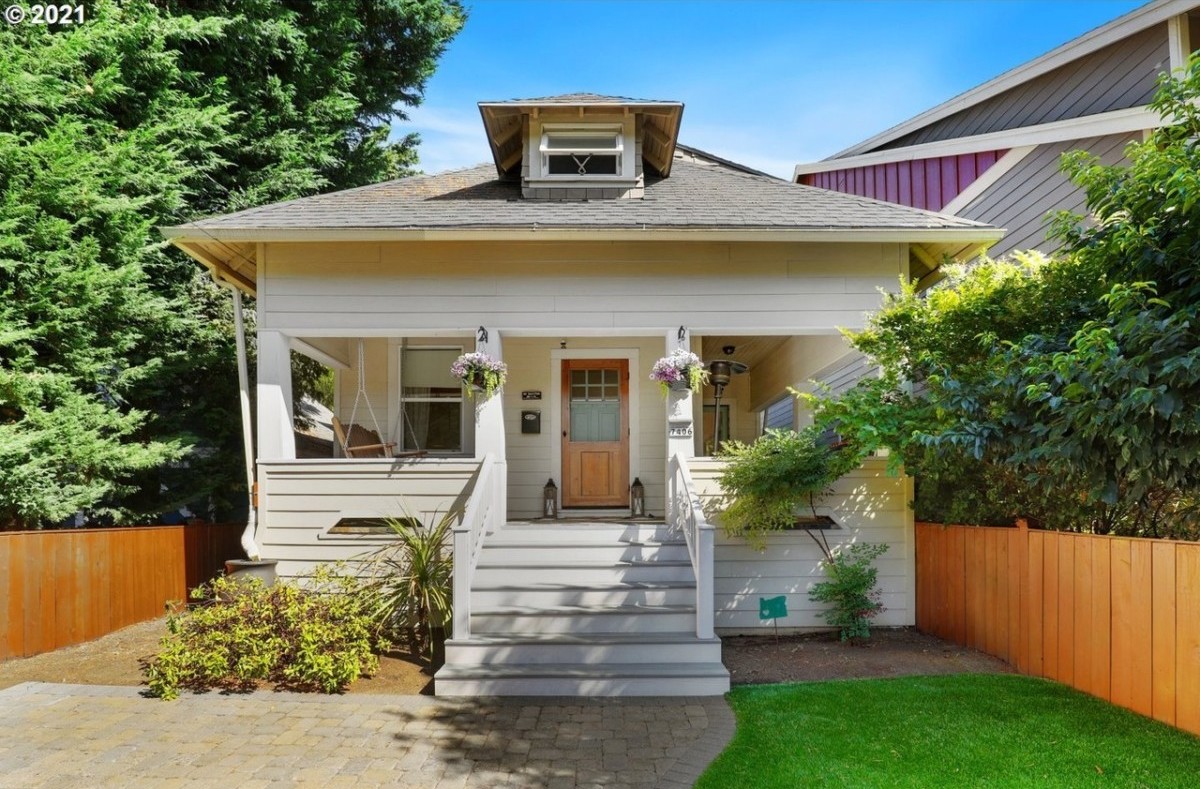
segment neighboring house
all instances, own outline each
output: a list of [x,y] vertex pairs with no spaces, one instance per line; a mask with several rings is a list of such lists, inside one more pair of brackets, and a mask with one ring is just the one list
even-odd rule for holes
[[1050,253],[1056,246],[1047,240],[1047,215],[1059,210],[1084,211],[1084,195],[1059,171],[1063,152],[1086,149],[1108,165],[1122,161],[1125,146],[1159,124],[1159,117],[1145,106],[1154,95],[1159,74],[1181,67],[1200,45],[1200,4],[1194,0],[1157,0],[823,161],[796,166],[795,182],[950,214],[1005,228],[1005,238],[988,252],[995,258],[1012,250],[1037,249]]
[[[801,419],[787,390],[816,375],[837,378],[848,349],[837,329],[858,327],[901,277],[922,277],[945,255],[967,259],[1001,236],[985,224],[784,182],[676,143],[683,104],[580,94],[479,104],[494,163],[276,204],[167,229],[164,234],[223,281],[256,298],[258,543],[289,577],[317,562],[352,557],[384,539],[346,525],[407,512],[426,522],[447,511],[463,513],[455,537],[455,617],[437,693],[705,694],[729,687],[715,632],[758,631],[760,596],[788,595],[787,629],[823,625],[804,590],[820,574],[817,551],[802,532],[773,536],[764,554],[713,533],[698,502],[716,509],[718,461],[705,456],[719,424],[723,437],[752,441],[766,425],[789,427]],[[914,623],[913,531],[908,480],[887,475],[883,461],[873,460],[841,481],[825,505],[838,524],[831,541],[885,541],[892,549],[879,562],[888,626]],[[378,431],[399,450],[426,450],[422,458],[297,459],[291,412],[290,355],[295,350],[339,370],[337,416]],[[653,361],[678,347],[691,348],[707,361],[729,357],[750,366],[725,388],[719,420],[711,409],[713,390],[664,396],[648,377]],[[448,370],[456,355],[483,350],[508,364],[508,385],[491,400],[470,400]],[[648,519],[629,520],[630,486],[644,483]],[[548,490],[560,518],[542,520]]]

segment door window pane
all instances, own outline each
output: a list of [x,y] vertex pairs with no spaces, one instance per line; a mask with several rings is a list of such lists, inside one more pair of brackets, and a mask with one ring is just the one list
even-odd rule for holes
[[570,441],[603,442],[620,441],[620,402],[589,402],[571,402],[570,407]]
[[569,436],[571,441],[600,442],[620,441],[621,411],[619,377],[619,370],[614,368],[570,370]]

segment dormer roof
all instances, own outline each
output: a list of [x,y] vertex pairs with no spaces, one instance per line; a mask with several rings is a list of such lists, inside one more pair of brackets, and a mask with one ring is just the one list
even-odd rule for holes
[[616,116],[635,116],[641,123],[642,160],[649,170],[663,177],[669,176],[674,156],[684,104],[676,101],[651,100],[586,93],[573,93],[544,97],[479,102],[479,107],[496,169],[501,178],[519,175],[524,154],[522,132],[529,118],[567,122],[610,119]]

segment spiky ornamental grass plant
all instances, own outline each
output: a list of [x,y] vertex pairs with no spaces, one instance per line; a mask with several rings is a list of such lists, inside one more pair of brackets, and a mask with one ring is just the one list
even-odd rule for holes
[[449,625],[452,614],[452,593],[453,565],[451,539],[457,514],[447,513],[436,518],[431,526],[425,526],[415,517],[391,518],[384,520],[397,540],[363,557],[362,569],[365,588],[370,599],[371,614],[384,636],[394,641],[407,640],[413,653],[431,656],[433,644],[433,627]]

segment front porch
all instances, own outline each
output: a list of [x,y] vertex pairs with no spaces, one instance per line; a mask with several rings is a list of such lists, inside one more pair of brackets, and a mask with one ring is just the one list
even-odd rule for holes
[[[726,538],[712,526],[720,504],[716,481],[722,462],[709,456],[719,440],[753,441],[765,427],[792,427],[806,418],[786,389],[813,379],[837,389],[863,375],[862,360],[833,335],[657,335],[547,337],[483,330],[473,335],[276,339],[277,346],[308,353],[338,369],[334,413],[348,425],[367,426],[398,453],[423,449],[424,457],[265,458],[269,445],[260,438],[258,539],[265,556],[278,560],[282,576],[301,575],[312,564],[361,555],[389,537],[369,524],[383,517],[413,517],[427,524],[448,513],[455,514],[454,623],[438,693],[606,695],[722,693],[729,685],[715,632],[759,631],[758,597],[786,594],[793,608],[783,628],[820,627],[819,612],[804,598],[821,556],[802,534],[779,535],[764,555]],[[893,623],[908,624],[911,599],[905,480],[887,477],[879,460],[845,483],[832,507],[845,529],[840,538],[884,540],[897,546],[883,573]],[[617,471],[602,466],[603,486],[618,478],[618,497],[599,506],[571,507],[569,454],[581,400],[612,404],[624,432]],[[732,377],[716,403],[711,385],[698,396],[674,391],[665,399],[647,373],[654,360],[681,344],[705,358],[744,359],[750,369]],[[450,360],[467,350],[482,350],[508,364],[507,386],[492,398],[470,399],[447,373]],[[260,368],[259,424],[283,424],[290,416],[271,414],[271,371]],[[629,519],[629,486],[636,479],[645,487],[645,519]],[[611,367],[628,373],[615,383],[589,371]],[[545,518],[547,479],[557,483],[551,500],[557,517]],[[281,408],[292,398],[280,385],[273,402]],[[295,453],[280,430],[278,454]],[[581,482],[590,482],[596,472],[584,469]]]
[[[302,450],[303,467],[327,480],[345,476],[344,507],[324,500],[305,522],[330,528],[341,518],[368,518],[397,513],[407,477],[421,478],[420,468],[452,471],[492,453],[500,465],[504,519],[544,517],[546,482],[555,483],[554,504],[558,513],[619,515],[629,509],[629,488],[636,479],[644,488],[647,515],[666,515],[668,455],[712,457],[719,441],[753,442],[767,427],[798,427],[808,418],[786,388],[811,386],[810,378],[840,388],[865,373],[860,358],[835,334],[691,334],[684,344],[704,360],[729,359],[749,365],[745,374],[734,374],[719,396],[711,384],[694,396],[665,398],[647,374],[654,361],[679,345],[678,329],[656,335],[539,335],[485,329],[486,343],[474,335],[438,333],[389,337],[313,337],[265,333],[259,344],[282,346],[274,361],[283,365],[295,354],[304,354],[334,369],[336,378],[333,414],[354,435],[390,445],[389,455],[423,451],[425,456],[364,465],[360,456],[349,458],[337,440],[323,458]],[[297,444],[291,430],[290,372],[260,368],[258,462],[277,476],[297,455]],[[486,400],[474,399],[449,373],[450,362],[462,352],[484,350],[508,364],[505,390]],[[571,455],[578,432],[607,430],[614,442],[603,466]],[[395,468],[397,486],[372,489],[359,497],[360,474],[377,479],[380,468]],[[456,498],[420,491],[422,511],[446,510]],[[583,409],[610,407],[609,423],[579,424]],[[268,499],[271,481],[260,476],[261,495]],[[273,506],[268,504],[261,516],[269,529]]]

